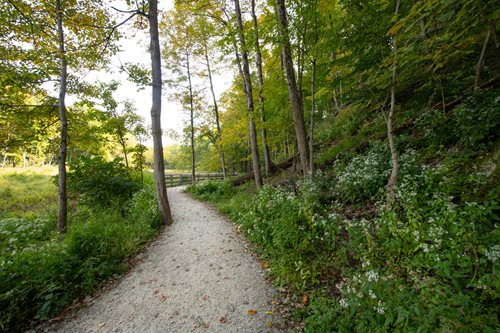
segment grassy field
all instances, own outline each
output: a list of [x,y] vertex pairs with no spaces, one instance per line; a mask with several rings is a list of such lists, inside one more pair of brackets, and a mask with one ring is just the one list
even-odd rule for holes
[[45,167],[43,168],[0,168],[0,218],[11,217],[31,217],[35,214],[48,213],[57,208],[57,189],[51,178],[57,173],[57,168],[53,167]]

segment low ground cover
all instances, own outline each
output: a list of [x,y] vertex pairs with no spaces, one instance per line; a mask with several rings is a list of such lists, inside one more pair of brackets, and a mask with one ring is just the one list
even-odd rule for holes
[[[72,211],[70,215],[67,235],[59,236],[56,230],[56,188],[50,175],[31,172],[21,172],[1,174],[0,182],[8,187],[2,186],[2,194],[9,187],[14,198],[2,202],[2,212],[0,219],[0,331],[20,331],[44,319],[52,317],[74,301],[94,292],[102,282],[111,277],[119,275],[127,269],[126,259],[140,251],[143,246],[157,234],[159,224],[152,178],[147,176],[143,189],[138,183],[125,199],[121,191],[116,201],[120,206],[103,200],[98,206],[94,200],[104,191],[111,193],[106,197],[114,203],[112,190],[92,187],[92,179],[87,176],[85,185],[72,183],[71,187],[80,191],[87,185],[86,189],[78,195],[72,193]],[[109,185],[129,188],[126,182],[128,178],[125,174],[115,172],[116,177]],[[105,169],[111,166],[101,163]],[[81,199],[82,193],[86,200]]]
[[202,183],[187,189],[196,197],[211,201],[238,224],[268,266],[276,284],[294,291],[298,303],[307,294],[306,306],[297,308],[296,318],[304,323],[306,332],[381,332],[394,331],[495,332],[498,326],[500,284],[498,275],[500,254],[498,222],[499,172],[497,167],[499,147],[495,133],[499,125],[498,99],[494,91],[470,99],[455,110],[452,116],[429,110],[422,112],[411,128],[397,136],[400,167],[395,203],[389,206],[386,202],[385,186],[392,167],[386,140],[372,141],[366,148],[337,150],[329,168],[319,172],[312,181],[309,176],[272,186],[266,185],[251,195],[247,188],[234,188],[223,182]]

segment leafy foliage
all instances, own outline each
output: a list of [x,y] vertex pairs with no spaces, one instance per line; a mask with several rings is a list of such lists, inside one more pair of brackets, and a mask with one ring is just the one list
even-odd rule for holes
[[91,205],[97,205],[105,207],[115,206],[116,207],[121,206],[124,202],[132,197],[133,193],[139,189],[139,185],[131,179],[120,159],[106,161],[101,157],[96,157],[90,158],[82,156],[77,160],[70,164],[70,170],[68,173],[68,190],[75,195],[81,195],[85,202]]
[[[499,270],[498,226],[498,173],[495,162],[498,157],[498,146],[495,132],[498,128],[498,89],[474,94],[449,115],[435,110],[423,110],[412,126],[397,136],[400,170],[394,206],[387,206],[382,195],[391,165],[386,141],[372,142],[366,149],[340,149],[329,173],[318,172],[313,183],[309,178],[281,187],[264,186],[253,197],[235,201],[238,195],[209,197],[236,222],[263,258],[269,262],[268,268],[278,285],[291,287],[297,295],[310,294],[309,305],[295,314],[304,321],[306,332],[427,331],[494,332],[498,326]],[[337,122],[351,122],[352,118],[342,118]]]
[[100,282],[124,271],[126,267],[124,260],[139,251],[142,246],[155,235],[159,219],[156,207],[156,200],[152,188],[134,193],[134,197],[124,204],[126,213],[125,217],[118,210],[81,207],[78,213],[72,216],[67,235],[62,239],[58,237],[54,225],[50,220],[42,218],[29,219],[25,218],[0,219],[0,308],[0,330],[5,331],[21,331],[33,323],[55,315],[64,307],[74,300],[94,292]]

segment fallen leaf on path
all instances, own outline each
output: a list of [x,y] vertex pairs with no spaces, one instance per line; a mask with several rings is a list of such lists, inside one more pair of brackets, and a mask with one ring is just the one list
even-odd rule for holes
[[273,312],[271,311],[266,311],[265,313],[268,315],[273,315]]
[[167,296],[163,295],[162,294],[159,298],[160,301],[163,302],[167,300]]
[[309,298],[307,294],[304,294],[302,298],[302,302],[305,306],[308,302]]
[[271,322],[267,322],[266,325],[267,327],[272,328],[273,327],[273,323]]
[[97,326],[100,328],[101,328],[105,327],[107,323],[105,322],[101,322],[103,323],[99,323]]
[[227,323],[227,319],[224,315],[223,317],[220,317],[219,320],[220,323]]
[[155,289],[154,292],[156,294],[157,294],[161,291],[159,289]]
[[201,298],[205,301],[207,301],[209,297],[208,295],[205,295]]
[[247,311],[248,315],[254,315],[258,312],[255,310],[251,309]]
[[260,263],[262,264],[261,265],[262,269],[267,269],[268,265],[268,261],[264,261]]
[[276,305],[279,304],[279,301],[273,300],[271,302],[272,305]]

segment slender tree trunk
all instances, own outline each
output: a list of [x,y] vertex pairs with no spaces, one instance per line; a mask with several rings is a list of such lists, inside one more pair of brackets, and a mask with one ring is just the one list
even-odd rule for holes
[[139,140],[139,147],[140,147],[138,152],[139,156],[139,164],[141,179],[141,188],[144,189],[144,173],[143,169],[144,169],[143,163],[144,153],[142,142],[143,141]]
[[341,110],[341,106],[338,95],[339,95],[339,90],[336,85],[333,90],[333,98],[335,109],[336,109],[335,116],[339,114],[340,114]]
[[67,64],[65,50],[65,42],[63,26],[63,16],[61,4],[61,0],[56,0],[56,4],[58,23],[59,49],[60,63],[60,79],[59,102],[59,117],[61,125],[60,132],[60,140],[58,166],[58,222],[57,227],[60,234],[65,233],[67,229],[67,216],[68,212],[67,203],[67,188],[66,161],[68,137],[68,122],[67,111],[65,101],[67,86]]
[[263,81],[262,58],[259,40],[259,34],[257,18],[255,11],[255,0],[251,0],[251,13],[253,21],[254,31],[254,39],[256,64],[258,75],[258,80],[259,110],[261,125],[261,134],[263,150],[265,167],[265,172],[266,176],[270,176],[272,172],[272,161],[270,155],[269,148],[267,142],[267,131],[265,125],[265,119],[264,98],[263,89],[264,85]]
[[309,164],[311,173],[311,177],[314,178],[315,171],[314,160],[314,130],[315,122],[314,124],[315,106],[316,101],[315,99],[316,85],[315,80],[316,82],[316,62],[315,58],[312,62],[311,90],[311,103],[310,122],[309,145]]
[[[391,101],[389,114],[387,118],[387,134],[392,158],[393,166],[390,178],[386,186],[387,192],[388,203],[392,204],[394,200],[394,188],[397,180],[398,172],[398,154],[394,143],[393,128],[393,118],[395,110],[396,101],[397,65],[398,58],[397,37],[397,33],[393,37],[393,55],[394,59],[393,64],[391,82]],[[399,11],[400,0],[398,0],[396,6],[395,12],[395,16],[397,16]]]
[[122,147],[123,152],[125,161],[127,174],[129,174],[129,166],[127,150],[126,144],[126,140],[122,130],[120,129],[119,128],[117,133],[120,144]]
[[252,160],[255,182],[256,186],[259,187],[263,185],[260,170],[260,163],[254,116],[253,91],[251,80],[249,66],[248,55],[246,49],[240,6],[239,0],[234,0],[238,26],[238,33],[242,51],[243,79],[245,83],[245,92],[247,103],[249,122],[250,139],[251,143]]
[[189,90],[190,112],[190,126],[191,131],[190,135],[191,145],[191,181],[193,185],[196,181],[196,169],[195,171],[196,166],[195,153],[194,130],[194,109],[193,98],[192,83],[191,76],[190,61],[189,54],[186,53],[186,61],[188,78]]
[[283,60],[287,78],[289,95],[293,117],[295,131],[299,154],[300,154],[300,164],[302,172],[307,173],[309,170],[309,156],[307,140],[307,134],[305,128],[304,116],[295,78],[289,35],[288,30],[288,25],[284,0],[276,0],[279,23],[279,33],[283,43]]
[[208,54],[207,46],[205,45],[204,52],[205,50],[205,57],[207,68],[210,87],[211,92],[213,100],[214,106],[215,119],[217,128],[217,142],[215,143],[219,148],[219,153],[221,161],[222,171],[224,179],[226,179],[226,171],[227,173],[225,162],[225,158],[223,149],[221,141],[220,142],[221,136],[221,130],[219,118],[219,113],[217,99],[215,94],[213,82],[212,77],[210,62]]
[[158,19],[157,0],[149,0],[149,13],[148,17],[151,43],[150,48],[152,64],[152,105],[151,109],[153,145],[154,151],[154,175],[156,187],[158,206],[163,223],[169,225],[173,223],[166,189],[163,152],[161,122],[161,103],[162,87],[161,68],[160,49],[158,31]]
[[492,29],[490,29],[487,34],[483,46],[478,63],[476,67],[475,79],[474,84],[474,90],[478,90],[480,86],[480,76],[483,66],[488,43],[489,43],[490,38]]

